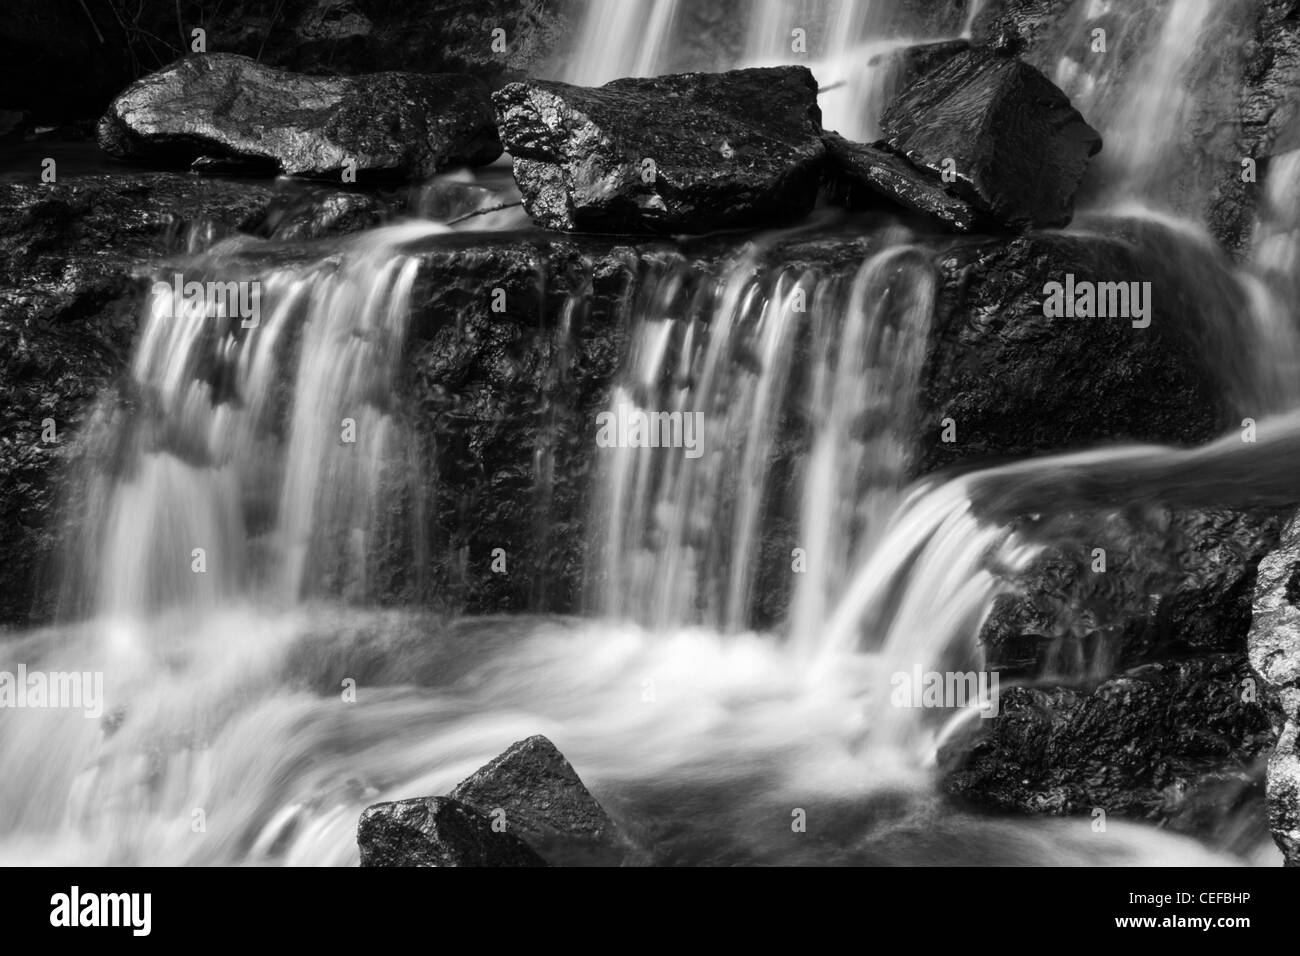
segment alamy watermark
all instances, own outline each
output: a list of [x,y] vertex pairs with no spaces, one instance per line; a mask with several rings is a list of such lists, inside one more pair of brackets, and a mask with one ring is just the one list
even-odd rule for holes
[[96,719],[103,714],[103,672],[54,672],[32,671],[20,664],[16,672],[0,671],[0,708],[45,709],[83,709],[85,718]]
[[1131,318],[1133,328],[1144,329],[1151,325],[1151,282],[1094,282],[1087,280],[1076,280],[1073,273],[1066,273],[1064,282],[1048,281],[1043,288],[1043,315],[1049,318]]
[[597,446],[603,448],[681,448],[688,459],[699,459],[703,453],[704,412],[682,412],[646,411],[628,403],[619,402],[613,411],[601,411],[596,418],[598,428],[596,438]]
[[982,718],[996,717],[999,712],[999,675],[997,671],[936,672],[923,672],[918,664],[911,672],[903,671],[895,672],[891,678],[892,691],[890,701],[894,707],[953,708],[977,707]]
[[261,280],[241,281],[185,281],[182,273],[175,273],[171,284],[161,280],[155,283],[152,290],[155,296],[165,297],[170,305],[170,317],[174,318],[187,311],[196,311],[206,315],[240,318],[242,328],[251,329],[260,324]]

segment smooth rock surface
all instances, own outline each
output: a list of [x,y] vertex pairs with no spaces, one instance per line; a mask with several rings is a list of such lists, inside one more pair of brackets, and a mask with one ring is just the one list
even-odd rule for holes
[[349,78],[306,76],[263,66],[248,58],[229,53],[189,56],[136,82],[115,99],[98,125],[98,144],[110,155],[179,163],[207,154],[266,160],[288,174],[337,175],[352,161],[358,173],[422,179],[449,165],[489,163],[500,155],[487,87],[474,78],[450,74],[376,73]]
[[780,224],[807,214],[815,200],[823,154],[816,80],[805,67],[780,67],[616,80],[596,89],[542,81],[512,83],[493,94],[504,148],[514,157],[514,172],[529,214],[540,226],[567,231],[646,233],[703,232],[727,227]]
[[539,867],[547,865],[526,843],[508,831],[495,831],[489,817],[448,797],[427,797],[375,804],[363,811],[358,824],[357,838],[361,867]]
[[881,122],[886,146],[939,177],[950,159],[957,177],[952,189],[998,222],[1011,227],[1060,226],[1071,221],[1073,198],[1091,157],[1101,150],[1101,137],[1070,104],[1066,96],[1035,68],[1016,59],[980,50],[969,50],[956,55],[917,80],[887,108]]

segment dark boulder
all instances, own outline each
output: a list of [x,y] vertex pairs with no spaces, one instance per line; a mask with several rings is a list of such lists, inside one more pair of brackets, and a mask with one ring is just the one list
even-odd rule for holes
[[826,180],[828,192],[835,200],[852,209],[880,207],[884,201],[933,218],[947,227],[959,232],[970,232],[976,228],[977,218],[975,211],[968,203],[946,191],[938,182],[897,155],[870,145],[849,142],[835,133],[828,133],[823,137],[827,147]]
[[[944,280],[936,312],[922,395],[927,421],[918,452],[918,475],[960,462],[969,464],[1118,440],[1195,445],[1217,436],[1233,422],[1235,407],[1215,356],[1232,354],[1232,336],[1248,334],[1244,309],[1231,284],[1215,282],[1231,273],[1213,259],[1200,263],[1200,282],[1192,284],[1162,265],[1176,247],[1177,236],[1161,233],[1138,245],[1124,236],[1121,222],[1098,223],[1090,235],[1032,233],[1013,239],[955,239],[936,255]],[[1046,283],[1063,281],[1067,273],[1082,281],[1150,281],[1150,326],[1136,329],[1127,317],[1083,318],[1047,317],[1044,308]],[[955,441],[943,442],[939,423],[949,417],[956,425]]]
[[1266,797],[1269,827],[1289,866],[1300,866],[1300,520],[1293,518],[1284,532],[1280,547],[1260,562],[1254,594],[1253,619],[1247,641],[1251,673],[1259,684],[1260,699],[1266,710],[1276,741],[1267,765]]
[[1014,58],[1002,57],[983,50],[969,50],[952,57],[904,91],[887,109],[881,121],[887,147],[941,177],[947,164],[955,178],[951,188],[997,222],[1014,227],[1066,225],[1072,217],[1073,198],[1090,160],[1101,149],[1101,139],[1070,104],[1066,96],[1035,68]]
[[357,835],[361,867],[543,867],[548,864],[510,831],[494,829],[492,820],[484,814],[447,797],[428,797],[381,803],[368,807],[360,817]]
[[521,836],[551,862],[567,864],[584,863],[619,865],[627,849],[616,825],[587,789],[570,763],[546,737],[537,735],[518,742],[461,783],[449,794],[452,798],[488,814],[503,811],[508,830]]
[[336,175],[353,161],[358,173],[422,179],[449,165],[489,163],[500,154],[487,88],[477,79],[455,75],[376,73],[349,78],[305,76],[263,66],[248,58],[231,54],[190,56],[136,82],[116,98],[98,126],[98,142],[111,155],[177,163],[205,155],[263,159],[290,174]]
[[1185,832],[1232,841],[1233,815],[1255,815],[1262,826],[1259,761],[1272,739],[1263,708],[1242,692],[1249,672],[1241,652],[1150,665],[1106,681],[1092,689],[1015,687],[1002,691],[998,717],[973,721],[940,751],[945,790],[972,803],[1004,811],[1095,816],[1098,808],[1110,816],[1157,822]]
[[807,214],[815,200],[823,155],[816,81],[805,67],[782,67],[617,80],[595,89],[541,81],[509,84],[494,94],[503,145],[514,158],[514,172],[528,212],[540,226],[569,231],[645,233],[703,232],[720,228],[788,222]]

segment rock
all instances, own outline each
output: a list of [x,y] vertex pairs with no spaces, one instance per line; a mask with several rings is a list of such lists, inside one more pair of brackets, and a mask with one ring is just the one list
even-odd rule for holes
[[[1197,266],[1201,281],[1193,284],[1163,264],[1178,250],[1178,236],[1162,232],[1133,242],[1111,221],[1097,228],[1115,236],[1031,233],[1012,240],[953,238],[945,251],[935,253],[945,279],[936,310],[922,399],[926,420],[916,475],[963,462],[971,464],[1114,441],[1201,444],[1234,423],[1235,405],[1200,336],[1215,329],[1246,328],[1242,301],[1215,277],[1229,276],[1226,265],[1209,256]],[[1125,317],[1081,319],[1049,318],[1043,314],[1044,285],[1069,273],[1089,281],[1151,281],[1151,326],[1139,330]],[[959,429],[957,442],[943,443],[938,422],[951,416]]]
[[1002,690],[998,717],[972,720],[939,754],[946,792],[971,802],[1003,811],[1089,815],[1098,807],[1109,816],[1148,820],[1209,837],[1229,837],[1230,823],[1223,833],[1205,832],[1208,817],[1222,824],[1229,810],[1258,811],[1258,775],[1254,768],[1271,739],[1263,707],[1242,697],[1242,684],[1248,672],[1241,652],[1154,664],[1106,681],[1092,689],[1014,687]]
[[911,45],[896,51],[891,55],[891,64],[895,88],[904,90],[910,87],[923,75],[939,68],[957,55],[971,48],[968,40],[958,39]]
[[972,39],[976,44],[989,46],[1009,54],[1020,54],[1038,37],[1060,21],[1070,6],[1071,0],[992,0],[981,7],[972,24]]
[[815,201],[823,153],[815,79],[805,67],[777,67],[614,81],[596,89],[539,81],[509,84],[494,94],[503,145],[514,158],[514,173],[530,216],[543,227],[571,231],[646,233],[704,232],[726,227],[779,224],[805,216]]
[[270,160],[288,174],[337,175],[351,160],[358,172],[421,179],[449,165],[489,163],[500,154],[486,87],[478,80],[463,76],[381,72],[350,78],[310,77],[263,66],[246,57],[230,54],[189,56],[136,82],[115,99],[97,128],[100,147],[112,155],[184,163],[204,154]]
[[1253,619],[1247,641],[1251,673],[1257,682],[1261,703],[1265,706],[1276,741],[1268,761],[1266,776],[1266,798],[1269,826],[1288,866],[1300,866],[1300,519],[1293,517],[1283,534],[1280,547],[1261,561],[1254,593]]
[[449,796],[490,816],[502,810],[510,832],[520,835],[554,864],[592,863],[598,865],[618,865],[628,849],[612,820],[584,785],[571,765],[546,737],[537,735],[516,743],[456,787]]
[[543,867],[548,864],[510,831],[494,832],[491,818],[448,797],[427,797],[375,804],[363,811],[358,826],[357,838],[361,867]]
[[1066,96],[1036,69],[1018,60],[971,49],[952,57],[937,69],[924,75],[887,108],[881,122],[887,147],[940,177],[948,160],[955,163],[953,191],[998,222],[1012,227],[1061,226],[1072,218],[1073,198],[1091,157],[1101,149],[1101,138],[1071,106]]
[[[1277,544],[1281,521],[1277,512],[1206,511],[1135,505],[1116,513],[1081,511],[1021,528],[1035,540],[1050,542],[1050,548],[1017,579],[1014,592],[1000,595],[980,631],[987,666],[1009,676],[1070,681],[1089,674],[1107,674],[1149,663],[1214,652],[1241,652],[1251,620],[1251,597],[1260,560]],[[1093,569],[1095,547],[1105,550],[1105,574]]]
[[976,212],[969,204],[944,190],[941,185],[897,155],[869,145],[849,142],[834,132],[823,136],[827,149],[826,177],[829,194],[849,208],[871,208],[880,205],[883,198],[912,211],[931,217],[957,232],[971,232],[976,226]]

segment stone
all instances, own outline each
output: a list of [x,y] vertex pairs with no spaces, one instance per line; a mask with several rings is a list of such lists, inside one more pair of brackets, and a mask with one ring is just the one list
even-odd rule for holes
[[1276,742],[1268,759],[1266,774],[1266,801],[1270,830],[1288,866],[1300,866],[1300,516],[1293,517],[1284,531],[1279,548],[1260,562],[1254,594],[1253,619],[1247,641],[1250,670],[1257,684],[1256,691],[1269,716]]
[[815,202],[823,155],[816,80],[805,67],[778,67],[617,80],[594,89],[541,80],[508,84],[493,95],[503,144],[514,159],[514,173],[529,214],[541,227],[569,231],[641,233],[698,233],[730,227],[779,224],[805,216]]
[[357,839],[362,867],[542,867],[547,865],[524,841],[508,831],[496,831],[487,816],[448,797],[426,797],[374,804],[362,812],[358,826]]
[[387,72],[346,78],[306,76],[264,66],[234,53],[189,56],[132,84],[114,100],[98,125],[98,145],[112,156],[173,163],[185,163],[204,155],[267,160],[288,174],[337,176],[352,162],[358,173],[419,180],[451,165],[488,163],[501,155],[486,85],[466,76]]
[[450,797],[490,815],[502,811],[510,832],[518,833],[553,863],[591,862],[618,865],[627,849],[616,825],[583,784],[571,764],[546,736],[536,735],[516,743],[456,787]]
[[878,207],[883,199],[930,218],[955,231],[967,233],[976,229],[977,214],[970,204],[949,193],[929,175],[916,169],[906,160],[885,150],[869,145],[850,142],[835,133],[827,133],[824,137],[827,149],[827,186],[829,194],[848,207],[853,209]]
[[952,190],[999,223],[1015,228],[1068,225],[1073,213],[1073,197],[1093,155],[1101,150],[1101,137],[1070,104],[1068,98],[1037,69],[1017,59],[974,49],[957,54],[915,82],[886,109],[881,122],[886,147],[940,177],[947,167],[956,175]]

